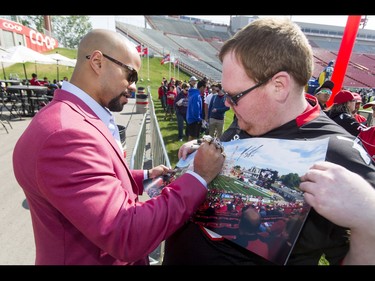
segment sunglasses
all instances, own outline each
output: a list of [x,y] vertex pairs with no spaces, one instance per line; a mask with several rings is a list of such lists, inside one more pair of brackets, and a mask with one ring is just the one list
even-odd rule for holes
[[[122,67],[129,73],[127,79],[127,80],[129,83],[130,84],[137,83],[138,79],[138,74],[136,70],[132,67],[125,64],[103,53],[102,54],[103,56],[112,62]],[[86,59],[90,59],[91,55],[87,55],[86,58]]]
[[235,95],[231,96],[227,94],[226,97],[226,99],[230,105],[235,106],[233,105],[237,106],[238,105],[238,101],[247,94],[248,94],[255,89],[261,86],[265,82],[260,82],[246,90],[239,93]]
[[324,90],[320,90],[319,93],[326,94],[327,94],[331,95],[332,93],[332,91],[328,89],[322,89]]
[[232,96],[227,93],[226,98],[227,101],[230,105],[235,106],[233,105],[237,106],[238,104],[239,99],[250,93],[252,91],[264,84],[268,82],[273,76],[280,72],[280,70],[273,75],[264,81],[258,83],[248,89],[241,92],[237,94]]

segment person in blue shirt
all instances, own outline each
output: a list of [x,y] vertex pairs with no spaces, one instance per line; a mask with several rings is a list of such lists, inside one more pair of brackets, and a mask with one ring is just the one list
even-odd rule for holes
[[226,98],[225,97],[225,92],[221,89],[219,89],[218,94],[213,96],[210,101],[210,103],[208,109],[209,135],[214,136],[220,138],[222,134],[224,126],[224,122],[225,112],[229,110],[231,108],[225,105],[225,103]]
[[197,88],[190,88],[188,94],[188,105],[186,119],[187,117],[188,139],[189,141],[195,139],[199,138],[201,130],[203,116],[202,115],[203,103],[201,95],[204,91],[206,87],[206,83],[202,80],[197,83]]

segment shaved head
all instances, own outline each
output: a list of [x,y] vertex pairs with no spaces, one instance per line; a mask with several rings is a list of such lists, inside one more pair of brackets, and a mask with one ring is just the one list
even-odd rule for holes
[[71,78],[70,82],[81,89],[89,95],[101,105],[112,111],[122,111],[123,105],[128,102],[127,98],[130,97],[130,92],[137,88],[132,77],[139,72],[141,65],[141,60],[138,52],[134,44],[129,41],[126,37],[116,32],[104,29],[93,29],[82,38],[78,47],[77,62]]

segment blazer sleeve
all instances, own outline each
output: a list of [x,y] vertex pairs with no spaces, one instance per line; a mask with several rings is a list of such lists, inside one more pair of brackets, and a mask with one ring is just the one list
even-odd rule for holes
[[[164,188],[161,194],[145,202],[138,202],[137,197],[138,190],[131,173],[118,156],[112,146],[108,144],[99,131],[82,124],[76,128],[61,129],[49,135],[39,147],[37,163],[36,176],[41,193],[55,211],[44,215],[49,216],[59,216],[61,231],[75,228],[79,231],[75,235],[83,236],[103,251],[120,260],[131,262],[137,261],[143,258],[153,251],[159,244],[185,223],[185,222],[204,201],[208,190],[193,176],[186,173]],[[140,174],[134,178],[141,178]]]
[[131,170],[131,173],[134,178],[135,181],[138,187],[138,195],[142,195],[144,190],[143,189],[144,171],[145,170]]

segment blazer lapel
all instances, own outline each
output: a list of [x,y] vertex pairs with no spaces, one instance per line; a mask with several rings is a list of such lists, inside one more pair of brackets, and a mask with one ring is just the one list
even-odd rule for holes
[[139,195],[139,188],[136,182],[133,177],[131,172],[125,160],[123,151],[120,151],[120,149],[114,138],[100,118],[91,110],[92,109],[80,99],[74,95],[64,90],[59,89],[55,91],[54,98],[56,100],[58,100],[67,104],[74,110],[84,116],[85,120],[99,131],[112,147],[115,151],[118,157],[123,164],[132,184],[133,190],[135,194]]

